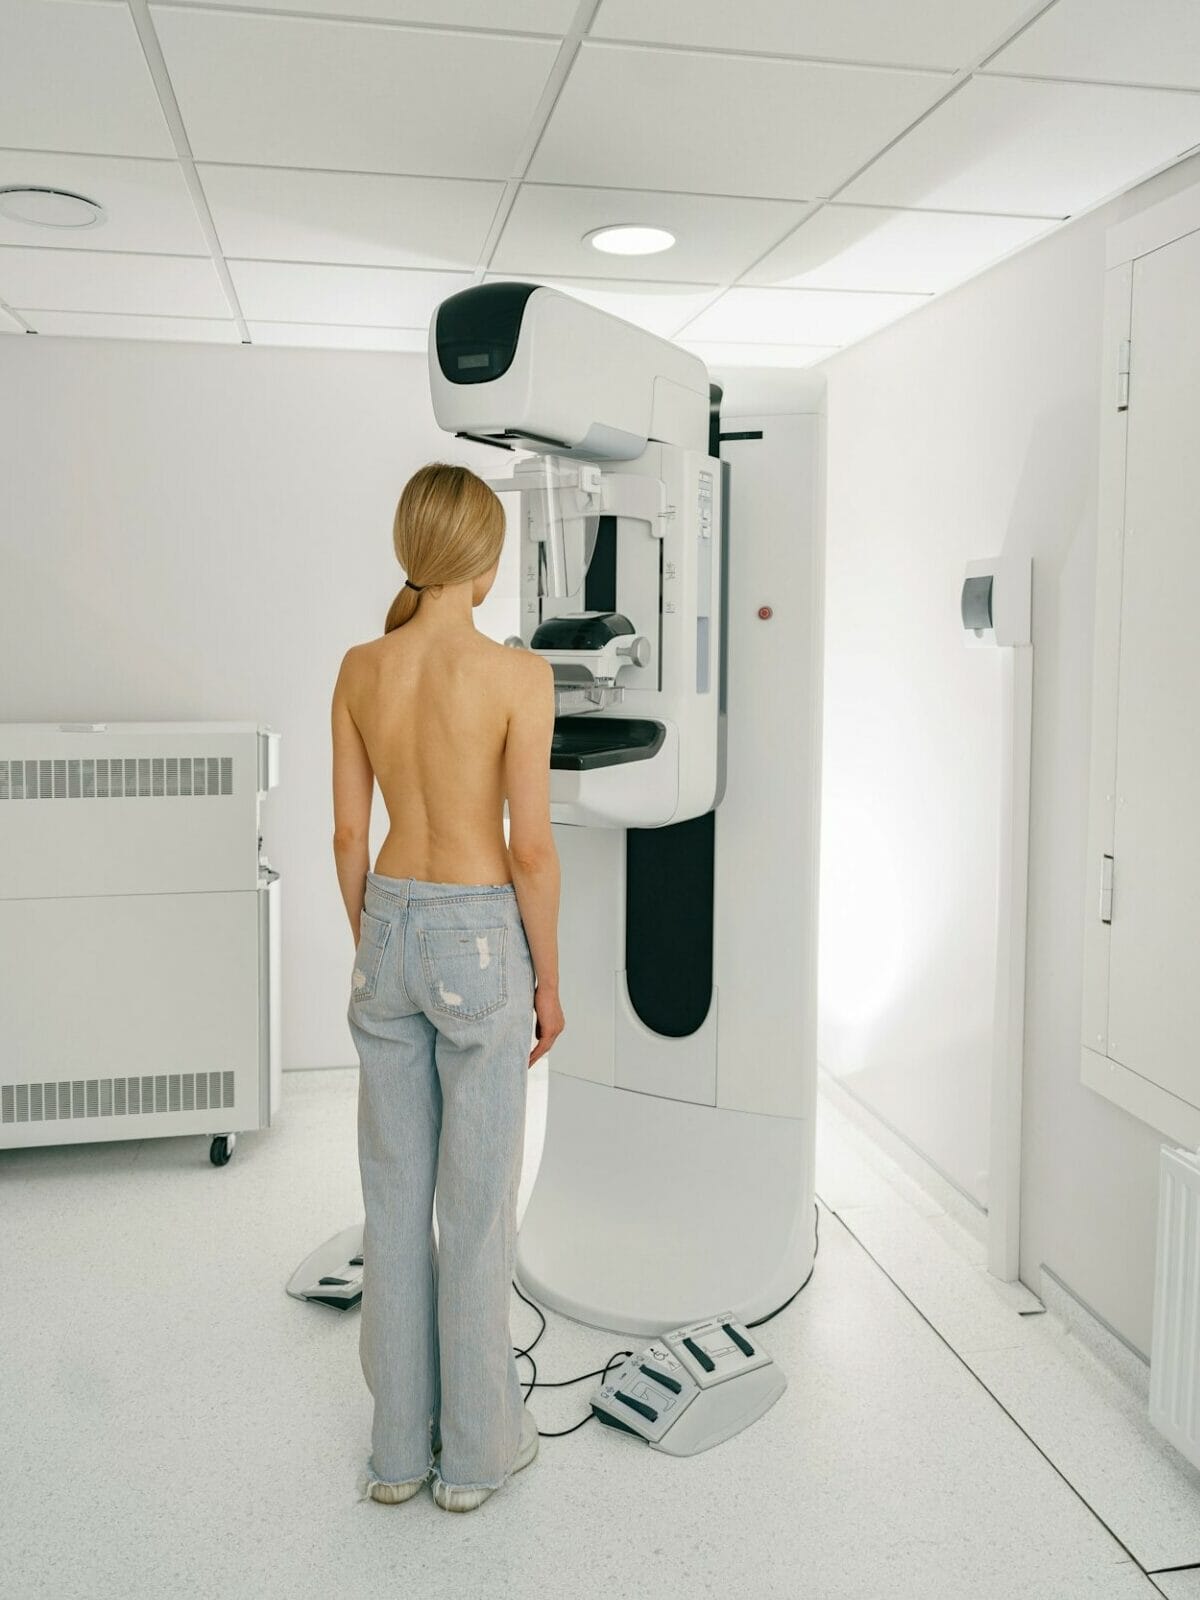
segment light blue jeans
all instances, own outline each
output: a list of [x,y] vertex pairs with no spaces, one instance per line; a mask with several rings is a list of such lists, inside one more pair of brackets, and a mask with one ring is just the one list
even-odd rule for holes
[[[374,1404],[372,1447],[365,1482],[401,1483],[435,1470],[448,1485],[496,1488],[507,1478],[520,1441],[523,1395],[509,1327],[510,1286],[515,1266],[516,1200],[523,1158],[528,1058],[532,1047],[534,972],[513,886],[465,885],[399,879],[368,872],[347,1017],[360,1061],[358,1132],[365,1221],[360,1357]],[[440,1431],[441,1466],[432,1457]],[[438,1236],[433,1234],[435,1187]]]

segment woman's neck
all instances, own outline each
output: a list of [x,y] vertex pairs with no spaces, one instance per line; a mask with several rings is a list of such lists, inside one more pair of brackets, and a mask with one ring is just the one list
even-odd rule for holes
[[423,595],[415,614],[408,625],[431,634],[441,634],[475,632],[470,592],[461,593],[445,589],[439,596]]

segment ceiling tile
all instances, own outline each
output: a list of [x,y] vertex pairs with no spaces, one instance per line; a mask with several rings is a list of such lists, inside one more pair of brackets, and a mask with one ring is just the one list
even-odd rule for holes
[[341,348],[426,354],[428,341],[427,329],[412,329],[381,327],[361,327],[257,321],[247,323],[253,344],[317,348]]
[[506,178],[523,141],[558,48],[554,41],[414,30],[384,26],[154,6],[153,17],[196,159],[200,160],[444,176]]
[[914,295],[793,289],[733,288],[680,332],[688,341],[778,344],[842,345],[870,333],[926,302],[927,297]]
[[[664,337],[670,337],[687,321],[698,313],[717,291],[717,285],[682,284],[627,280],[599,280],[554,278],[532,275],[526,280],[546,284],[589,304]],[[507,275],[491,273],[486,281],[495,281]]]
[[860,207],[833,203],[809,219],[747,275],[747,282],[785,287],[935,293],[965,279],[1059,224],[1052,220]]
[[[522,184],[491,263],[492,269],[519,276],[523,271],[597,278],[627,278],[632,268],[644,280],[722,282],[734,278],[805,216],[804,203],[613,189],[554,187]],[[582,240],[586,231],[614,223],[634,223],[663,227],[675,234],[676,244],[660,254],[636,257],[605,255]]]
[[499,183],[291,169],[200,165],[198,169],[224,253],[236,257],[437,269],[474,269],[504,187]]
[[811,366],[835,353],[841,347],[837,345],[803,345],[743,344],[719,342],[698,342],[680,339],[681,346],[702,359],[713,374],[723,368],[799,368]]
[[16,308],[33,307],[43,310],[125,312],[171,317],[229,317],[230,309],[211,259],[161,255],[138,255],[75,249],[38,249],[23,247],[0,247],[0,297]]
[[208,245],[180,167],[174,162],[95,156],[0,150],[0,186],[15,184],[63,188],[103,204],[107,216],[99,225],[77,230],[55,230],[19,222],[0,214],[0,244],[23,244],[108,251],[208,254]]
[[1200,142],[1200,96],[1160,91],[977,76],[968,83],[838,195],[841,200],[952,210],[973,210],[1053,216],[1071,215],[1126,187]]
[[857,0],[852,4],[832,4],[825,0],[739,0],[690,0],[685,7],[676,0],[603,0],[591,36],[833,59],[958,70],[976,59],[1029,9],[1028,0],[924,0],[920,6],[897,4],[895,0]]
[[[257,9],[310,13],[323,16],[374,19],[402,23],[433,24],[444,27],[483,28],[506,32],[565,33],[571,24],[576,8],[576,0],[505,0],[502,9],[497,7],[496,0],[256,0]],[[246,0],[204,0],[207,5],[217,7],[245,6]]]
[[140,315],[117,315],[89,312],[55,311],[29,311],[24,314],[41,335],[129,338],[174,341],[221,343],[241,343],[236,323],[232,320]]
[[63,0],[5,0],[0,5],[0,145],[24,148],[82,150],[120,154],[173,157],[175,152],[127,5]]
[[1079,78],[1101,81],[1200,88],[1200,9],[1195,0],[1140,0],[1133,6],[1126,0],[1060,0],[988,64],[988,71]]
[[829,193],[946,91],[949,80],[945,75],[621,47],[584,42],[529,170],[530,179],[604,186],[808,199]]
[[427,328],[433,310],[443,299],[470,284],[470,275],[371,267],[319,265],[230,260],[229,267],[245,318],[265,321],[402,328]]

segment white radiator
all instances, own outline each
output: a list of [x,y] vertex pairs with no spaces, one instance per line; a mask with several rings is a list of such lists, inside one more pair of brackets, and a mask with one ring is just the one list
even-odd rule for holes
[[1192,1462],[1200,1467],[1200,1153],[1164,1147],[1161,1152],[1155,1295],[1153,1319],[1150,1393],[1150,1419],[1163,1435]]

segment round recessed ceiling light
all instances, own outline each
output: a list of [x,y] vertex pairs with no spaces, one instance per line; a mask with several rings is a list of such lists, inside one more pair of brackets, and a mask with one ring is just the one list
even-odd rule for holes
[[589,232],[583,236],[585,241],[601,252],[622,255],[640,255],[657,253],[672,247],[676,241],[674,235],[665,229],[638,225],[609,225]]
[[60,229],[80,229],[96,226],[104,220],[106,213],[100,204],[78,194],[49,187],[26,185],[0,186],[0,213],[14,220],[28,224]]

